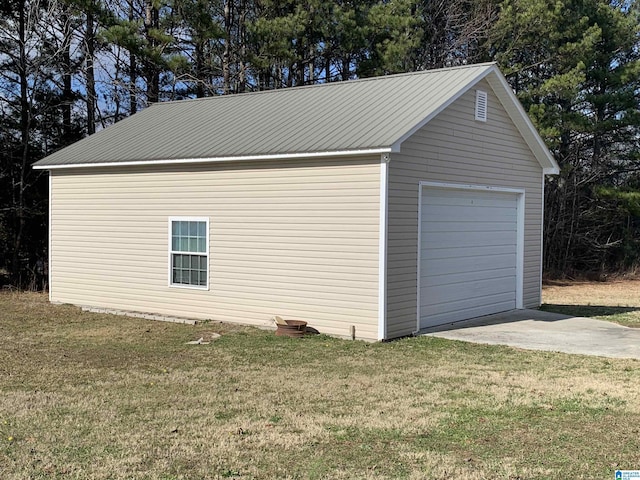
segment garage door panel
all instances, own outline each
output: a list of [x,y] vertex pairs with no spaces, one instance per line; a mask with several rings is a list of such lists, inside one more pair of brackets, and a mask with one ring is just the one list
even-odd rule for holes
[[432,222],[441,221],[450,217],[453,208],[455,210],[456,216],[456,220],[460,222],[470,222],[481,223],[487,221],[495,221],[496,217],[506,222],[515,221],[517,217],[517,212],[511,208],[492,207],[474,208],[467,208],[463,207],[457,208],[450,206],[443,205],[439,206],[431,206],[428,211],[424,212],[423,221],[428,223]]
[[422,328],[512,309],[516,307],[518,260],[518,194],[493,190],[423,187],[421,209],[420,268],[420,322]]
[[486,271],[505,268],[511,268],[515,269],[514,263],[518,255],[514,254],[505,254],[475,257],[471,260],[465,257],[444,258],[436,259],[421,259],[421,269],[425,277],[433,276],[434,277],[458,273],[471,272]]
[[[464,311],[473,313],[473,308],[486,309],[496,304],[506,306],[505,310],[514,309],[514,304],[513,299],[509,293],[502,293],[484,297],[479,303],[477,298],[470,298],[460,301],[442,302],[438,304],[424,305],[425,313],[430,316],[437,315],[443,315],[449,312],[457,312]],[[473,316],[481,316],[473,314]]]
[[426,249],[421,251],[421,258],[424,260],[434,260],[442,258],[460,258],[480,256],[487,256],[509,254],[516,254],[516,245],[502,244],[501,245],[485,246],[469,246],[465,248],[453,247],[454,248]]
[[478,197],[472,200],[461,201],[457,201],[457,199],[452,199],[449,201],[441,201],[441,198],[437,197],[427,198],[430,209],[435,212],[440,212],[451,208],[455,208],[461,211],[477,211],[484,210],[491,211],[491,209],[504,209],[509,210],[515,208],[511,205],[502,198],[481,199]]
[[[422,277],[421,288],[448,285],[452,286],[467,282],[475,282],[487,279],[488,278],[488,274],[486,270],[475,271],[467,271],[460,273],[436,276],[426,276]],[[490,270],[489,275],[499,278],[509,277],[513,277],[517,274],[513,266],[508,268]]]
[[506,232],[515,231],[513,222],[505,222],[493,221],[481,222],[481,226],[476,222],[459,222],[442,219],[428,223],[426,222],[422,222],[421,227],[424,233],[428,235],[433,234],[443,234],[442,229],[446,227],[446,233],[454,235],[455,233],[462,234],[470,232],[489,232],[502,231]]
[[492,314],[497,312],[494,310],[503,311],[507,311],[515,308],[515,304],[512,300],[502,296],[503,301],[501,303],[499,298],[495,298],[493,302],[489,305],[483,306],[479,306],[474,304],[468,308],[459,308],[456,310],[448,310],[446,309],[442,312],[427,312],[426,315],[428,315],[433,325],[440,325]]
[[426,193],[423,197],[428,199],[429,205],[475,206],[505,206],[505,196],[511,195],[509,193],[490,191],[485,192],[474,190],[465,191],[457,189],[440,189],[437,191],[434,189],[427,189]]
[[439,250],[444,246],[448,248],[458,248],[462,250],[474,247],[501,247],[514,246],[517,236],[516,231],[502,231],[499,236],[495,234],[499,232],[476,232],[471,235],[462,235],[457,232],[451,233],[426,233],[423,243],[423,251]]
[[493,296],[504,294],[515,295],[514,285],[515,275],[511,275],[505,277],[485,279],[471,283],[466,282],[455,285],[450,284],[431,287],[420,287],[423,295],[429,294],[429,304],[434,305],[453,302],[463,302],[470,299],[476,300],[476,303],[482,304],[487,299]]

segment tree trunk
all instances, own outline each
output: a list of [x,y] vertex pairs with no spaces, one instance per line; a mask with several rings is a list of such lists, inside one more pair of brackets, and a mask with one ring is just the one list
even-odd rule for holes
[[240,0],[240,7],[238,28],[239,52],[239,71],[238,86],[237,91],[240,93],[246,91],[246,49],[247,51],[246,42],[246,19],[247,13],[246,0]]
[[224,28],[225,32],[223,56],[222,60],[223,80],[223,93],[226,94],[230,93],[231,89],[230,74],[230,49],[232,26],[232,7],[231,2],[234,0],[225,0],[224,5]]
[[195,53],[195,66],[196,84],[195,89],[196,97],[201,98],[205,97],[205,87],[204,87],[206,79],[204,68],[205,61],[204,60],[204,51],[203,40],[199,38],[195,43],[194,47]]
[[[146,94],[148,103],[157,103],[159,100],[159,79],[160,75],[158,66],[152,60],[146,59]],[[152,30],[157,30],[159,27],[159,10],[153,6],[152,0],[146,0],[145,7],[145,28],[148,44],[154,54],[157,46],[157,41],[154,36]]]
[[17,198],[14,197],[15,219],[16,217],[10,275],[13,283],[21,285],[21,275],[20,254],[22,247],[22,238],[26,222],[25,215],[25,191],[26,185],[25,176],[28,166],[29,154],[30,110],[28,94],[28,70],[26,48],[26,0],[21,0],[18,4],[19,11],[18,28],[18,41],[19,47],[18,60],[19,64],[18,68],[20,85],[20,109],[21,117],[20,121],[21,131],[21,158],[20,169],[18,173]]
[[87,124],[87,133],[90,135],[95,133],[95,118],[96,102],[95,79],[94,64],[95,44],[94,21],[94,16],[92,11],[93,5],[91,5],[87,11],[86,16],[85,48],[86,64],[86,84]]
[[331,81],[331,55],[327,52],[325,59],[325,81],[327,82]]
[[345,81],[349,80],[350,76],[350,61],[347,54],[346,56],[346,53],[342,60],[342,70],[341,72],[342,80]]
[[62,125],[63,129],[62,136],[62,141],[64,145],[70,144],[73,135],[71,122],[73,97],[72,86],[71,47],[71,35],[72,37],[70,18],[66,10],[61,13],[61,19],[63,32],[61,61],[63,85],[61,102],[62,116]]
[[[137,88],[136,86],[137,80],[137,63],[135,53],[131,48],[129,51],[129,115],[134,115],[137,111],[137,96],[136,92]],[[129,21],[133,22],[135,18],[134,7],[134,0],[130,0],[129,5]]]

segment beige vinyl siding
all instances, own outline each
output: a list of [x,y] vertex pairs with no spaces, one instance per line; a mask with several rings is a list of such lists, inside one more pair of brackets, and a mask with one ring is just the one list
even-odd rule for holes
[[[101,168],[52,172],[52,272],[51,301],[266,326],[271,326],[273,315],[307,320],[312,327],[329,334],[347,336],[353,324],[358,338],[377,339],[378,293],[380,157],[363,160],[338,159],[231,164]],[[207,217],[209,221],[209,291],[169,286],[168,217]]]
[[[487,82],[482,80],[403,143],[399,153],[393,153],[389,164],[387,304],[388,336],[391,338],[412,333],[417,329],[417,277],[418,205],[419,181],[482,185],[525,189],[525,227],[523,299],[524,307],[537,307],[540,302],[540,281],[542,189],[542,169]],[[474,120],[476,88],[488,92],[488,117],[486,123]]]

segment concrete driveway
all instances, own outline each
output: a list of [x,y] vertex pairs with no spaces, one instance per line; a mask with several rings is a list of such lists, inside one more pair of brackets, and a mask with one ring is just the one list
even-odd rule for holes
[[534,310],[515,310],[424,330],[420,334],[476,343],[506,345],[525,349],[550,351],[607,357],[640,359],[640,328],[631,328],[604,321],[581,317],[572,317],[564,315]]

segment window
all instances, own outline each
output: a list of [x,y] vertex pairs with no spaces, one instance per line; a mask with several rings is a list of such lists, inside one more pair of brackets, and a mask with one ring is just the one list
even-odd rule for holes
[[169,218],[169,239],[170,285],[176,286],[208,289],[208,284],[209,223],[207,218]]

